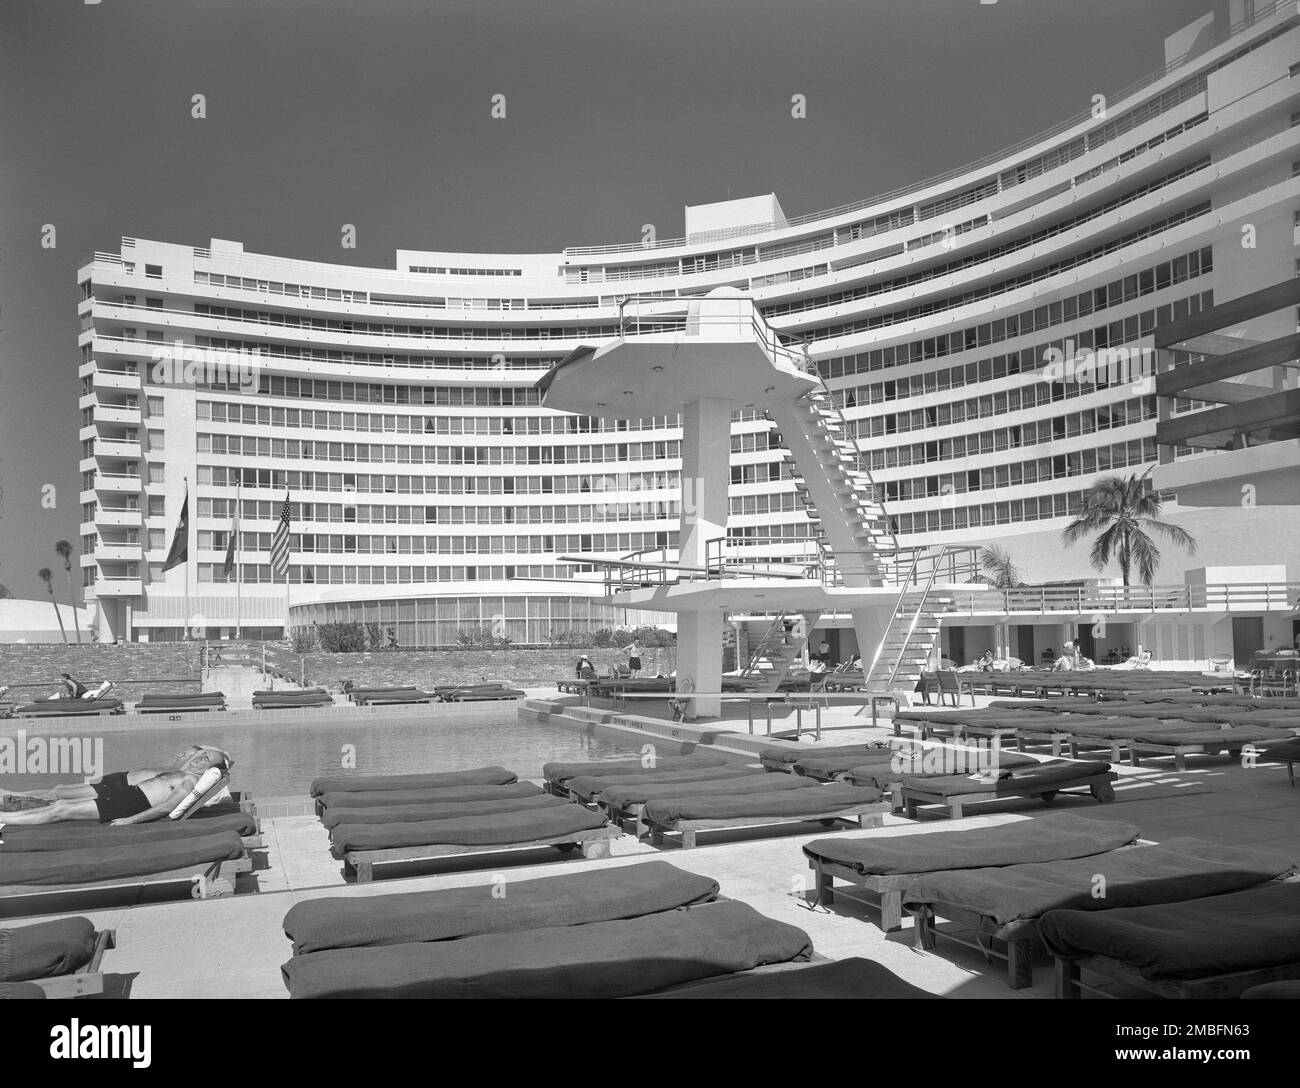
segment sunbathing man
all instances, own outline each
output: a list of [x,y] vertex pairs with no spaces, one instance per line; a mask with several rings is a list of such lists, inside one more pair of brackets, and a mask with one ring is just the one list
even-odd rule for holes
[[193,745],[178,755],[173,766],[110,773],[94,783],[83,785],[63,785],[40,791],[18,792],[0,791],[0,825],[35,825],[73,821],[95,821],[117,825],[147,822],[165,817],[180,804],[194,788],[200,777],[212,766],[227,771],[234,765],[229,754],[217,748]]

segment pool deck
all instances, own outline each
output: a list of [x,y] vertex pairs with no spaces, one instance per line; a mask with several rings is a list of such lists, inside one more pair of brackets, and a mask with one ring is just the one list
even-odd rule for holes
[[[346,884],[340,862],[329,856],[326,830],[306,809],[305,798],[258,799],[265,849],[255,854],[254,871],[239,878],[239,893],[230,899],[196,902],[188,900],[82,912],[99,926],[117,929],[118,943],[103,965],[112,976],[107,996],[126,993],[135,998],[286,998],[279,969],[291,951],[280,922],[295,902],[326,896],[358,897],[491,883],[496,876],[521,879],[632,864],[653,856],[718,880],[723,894],[808,931],[818,952],[835,959],[856,955],[877,959],[908,981],[931,992],[954,998],[1029,999],[1052,997],[1051,971],[1045,961],[1037,962],[1033,987],[1010,991],[1001,962],[986,963],[979,953],[941,940],[935,953],[913,950],[911,924],[888,936],[878,928],[878,914],[838,890],[833,909],[813,908],[804,899],[812,879],[800,846],[812,839],[832,835],[856,837],[920,834],[957,827],[978,827],[1026,819],[1048,811],[1075,811],[1090,817],[1133,822],[1153,841],[1191,835],[1222,843],[1283,850],[1300,859],[1300,789],[1288,788],[1286,766],[1271,763],[1248,768],[1224,756],[1193,756],[1186,772],[1174,772],[1169,759],[1146,759],[1141,767],[1117,766],[1116,801],[1106,805],[1062,794],[1049,809],[1037,800],[1011,799],[977,807],[978,814],[955,822],[922,813],[917,822],[889,815],[880,829],[834,831],[802,825],[773,837],[766,829],[702,834],[700,846],[687,852],[670,844],[661,850],[627,836],[614,840],[611,859],[562,860],[554,850],[479,859],[476,869],[378,880],[370,885]],[[799,747],[807,750],[893,735],[884,722],[876,728],[842,708],[832,712],[821,743],[801,739]],[[735,732],[717,738],[720,746],[747,754],[768,741],[748,736],[743,719]],[[612,719],[627,716],[614,711],[610,721],[592,727],[635,733]]]

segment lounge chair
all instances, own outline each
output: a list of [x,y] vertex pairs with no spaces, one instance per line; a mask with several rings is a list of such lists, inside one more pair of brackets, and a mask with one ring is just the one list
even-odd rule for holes
[[876,788],[890,795],[893,807],[896,811],[904,807],[902,788],[904,780],[919,780],[953,775],[989,772],[994,768],[1012,770],[1035,766],[1041,762],[1034,757],[999,748],[985,747],[942,747],[904,749],[889,758],[858,764],[834,777],[854,785]]
[[345,775],[324,775],[313,780],[309,789],[310,796],[315,798],[327,793],[399,791],[478,785],[504,785],[518,782],[517,774],[503,767],[494,765],[457,771],[394,775],[349,774]]
[[764,779],[768,777],[761,769],[737,763],[732,765],[712,768],[668,770],[657,774],[605,775],[585,775],[570,779],[568,785],[570,800],[591,804],[608,787],[649,782],[683,786],[702,781],[717,782],[733,779]]
[[1266,762],[1285,762],[1288,770],[1288,777],[1290,786],[1295,787],[1295,763],[1300,761],[1300,740],[1293,740],[1267,748],[1258,758]]
[[811,747],[807,746],[769,747],[761,749],[759,753],[760,763],[765,771],[794,773],[795,764],[812,759],[837,757],[843,755],[859,755],[865,757],[876,751],[887,750],[880,742],[851,745]]
[[260,691],[253,693],[252,704],[254,709],[270,710],[279,709],[309,708],[333,705],[334,699],[322,689],[310,690]]
[[5,851],[0,866],[0,913],[10,916],[64,910],[75,904],[133,901],[164,892],[183,892],[196,899],[217,898],[234,894],[237,874],[251,870],[251,863],[240,837],[231,830],[212,834],[161,841],[31,852]]
[[372,881],[375,867],[532,850],[544,847],[557,847],[563,854],[580,848],[584,857],[608,857],[611,840],[622,834],[619,828],[609,825],[603,816],[577,805],[565,804],[549,807],[428,820],[395,822],[385,824],[341,822],[330,829],[331,851],[352,872],[357,883]]
[[1061,790],[1086,786],[1094,799],[1103,803],[1114,801],[1114,791],[1111,783],[1118,777],[1107,762],[1087,762],[1052,760],[1030,766],[1000,770],[996,779],[992,775],[906,776],[901,783],[903,807],[908,819],[917,819],[918,808],[923,805],[940,806],[951,819],[960,819],[967,804],[1013,797],[1037,797],[1050,804]]
[[84,917],[71,917],[28,925],[13,929],[0,929],[0,984],[30,983],[40,988],[46,998],[73,998],[102,993],[104,989],[102,962],[106,951],[116,946],[115,930],[96,931],[92,922]]
[[944,999],[912,985],[876,961],[855,957],[837,961],[792,965],[786,970],[757,969],[712,980],[688,984],[652,994],[638,995],[646,999],[765,999],[778,1000],[801,999],[932,999]]
[[450,940],[473,936],[628,919],[716,900],[720,888],[715,880],[681,870],[663,861],[652,860],[631,865],[603,868],[576,874],[509,881],[502,897],[482,885],[358,898],[338,896],[297,902],[285,915],[283,926],[297,956],[332,949]]
[[489,801],[537,796],[542,792],[534,783],[516,782],[503,785],[466,785],[432,789],[384,790],[357,792],[327,792],[315,798],[317,814],[347,810],[383,808],[397,806],[430,805],[469,801]]
[[1056,960],[1056,997],[1071,999],[1082,996],[1086,971],[1168,998],[1232,998],[1260,984],[1300,979],[1300,882],[1283,882],[1223,895],[1099,912],[1052,910],[1039,919],[1039,935]]
[[1138,840],[1140,828],[1120,821],[1096,820],[1069,813],[1059,813],[998,826],[883,837],[816,839],[802,848],[815,877],[812,901],[823,906],[834,903],[836,879],[873,892],[882,915],[882,929],[887,932],[901,927],[903,895],[921,874],[1080,858],[1102,854]]
[[812,780],[791,776],[773,776],[760,773],[754,775],[683,782],[672,779],[626,779],[611,783],[594,796],[594,800],[604,811],[611,821],[620,825],[638,817],[644,805],[651,800],[717,798],[739,795],[782,793],[800,789],[816,789],[818,784]]
[[292,998],[352,997],[427,998],[612,998],[654,992],[683,983],[728,975],[764,965],[806,961],[813,955],[810,938],[799,928],[765,917],[741,902],[724,901],[657,913],[638,918],[474,936],[454,940],[326,950],[292,958],[281,969]]
[[229,806],[225,810],[213,816],[206,815],[174,821],[166,820],[116,826],[89,822],[72,822],[44,825],[4,826],[0,834],[0,865],[7,853],[25,853],[133,845],[201,838],[209,835],[231,832],[239,836],[245,849],[259,849],[263,846],[257,817]]
[[13,716],[19,718],[38,718],[72,716],[98,716],[124,714],[126,708],[122,701],[116,698],[91,700],[79,699],[65,699],[43,700],[15,708]]
[[415,822],[484,815],[500,812],[522,811],[567,804],[564,800],[545,793],[530,783],[520,785],[532,788],[532,792],[515,791],[514,787],[507,787],[509,796],[484,798],[477,800],[442,800],[410,802],[392,805],[347,807],[347,799],[356,795],[341,795],[342,803],[329,806],[321,812],[320,819],[327,830],[343,823],[388,823]]
[[227,710],[224,693],[220,692],[202,692],[186,694],[145,694],[135,703],[133,708],[136,713],[187,713],[218,712]]
[[349,697],[357,706],[402,705],[413,705],[426,704],[438,701],[440,697],[435,693],[415,688],[410,689],[375,691],[355,690],[349,693]]
[[[916,948],[932,950],[937,934],[1007,961],[1009,986],[1017,990],[1033,983],[1029,953],[1038,936],[1038,919],[1049,910],[1098,911],[1161,903],[1240,891],[1295,872],[1295,861],[1280,854],[1212,843],[1190,837],[1155,845],[1143,845],[1077,859],[928,874],[915,878],[904,895],[904,907],[913,914]],[[975,935],[973,941],[935,928],[937,919],[952,921]],[[1098,876],[1104,879],[1104,895],[1096,895]]]
[[881,825],[887,805],[882,803],[880,791],[836,783],[787,792],[743,794],[696,798],[657,799],[645,802],[638,816],[637,837],[649,834],[653,845],[662,845],[666,834],[680,834],[682,849],[694,848],[697,831],[780,826],[818,822],[829,827],[836,822],[854,820],[863,828]]
[[1227,752],[1232,759],[1240,758],[1245,747],[1264,745],[1287,740],[1291,735],[1289,731],[1241,725],[1231,728],[1213,728],[1147,736],[1143,735],[1132,737],[1127,744],[1130,765],[1138,766],[1140,756],[1172,756],[1177,770],[1186,770],[1186,756],[1190,754],[1213,754]]
[[543,767],[543,776],[547,790],[560,796],[568,796],[568,783],[574,778],[586,775],[599,775],[608,776],[638,774],[654,774],[669,770],[717,767],[734,764],[736,760],[720,755],[704,752],[680,756],[657,755],[653,758],[596,762],[548,762]]

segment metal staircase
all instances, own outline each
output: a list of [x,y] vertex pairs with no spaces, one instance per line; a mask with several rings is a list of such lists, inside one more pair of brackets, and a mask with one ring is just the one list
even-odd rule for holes
[[870,693],[877,694],[913,691],[929,661],[939,638],[943,613],[951,608],[955,597],[950,593],[935,593],[933,586],[948,548],[941,547],[929,555],[933,561],[924,585],[919,584],[919,565],[926,554],[918,552],[899,596],[883,637],[868,668],[864,670],[864,689]]
[[781,612],[751,649],[747,665],[741,671],[742,677],[753,682],[759,692],[775,692],[787,676],[792,665],[801,657],[809,636],[820,618],[820,613],[793,613]]
[[802,397],[777,406],[765,413],[778,427],[780,443],[788,451],[785,460],[796,483],[796,491],[807,510],[816,540],[834,555],[836,568],[846,585],[883,585],[888,572],[884,559],[898,552],[898,543],[875,484],[865,467],[863,453],[848,431],[844,417],[823,386]]

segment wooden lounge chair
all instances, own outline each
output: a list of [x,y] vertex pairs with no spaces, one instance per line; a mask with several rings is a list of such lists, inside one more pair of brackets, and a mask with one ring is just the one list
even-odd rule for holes
[[1055,959],[1055,997],[1078,1000],[1085,990],[1102,993],[1083,981],[1085,971],[1168,999],[1231,999],[1256,986],[1300,978],[1300,931],[1294,920],[1300,913],[1300,882],[1272,883],[1245,891],[1169,904],[1124,908],[1093,916],[1091,912],[1050,911],[1040,919],[1039,933]]
[[352,870],[356,883],[368,883],[373,880],[375,866],[418,863],[451,858],[476,858],[506,853],[516,853],[553,845],[564,854],[580,849],[584,858],[601,858],[610,856],[610,842],[623,834],[617,825],[599,828],[569,833],[561,836],[500,845],[461,845],[443,844],[345,852],[344,859],[347,867]]
[[920,778],[904,779],[902,786],[903,807],[908,819],[916,819],[919,805],[941,806],[949,818],[960,819],[968,804],[1014,797],[1037,797],[1050,804],[1062,789],[1086,786],[1092,797],[1103,804],[1114,800],[1112,784],[1119,776],[1110,769],[1110,763],[1053,761],[1009,772],[1009,777],[982,782],[975,776],[956,776],[933,779]]
[[104,993],[104,976],[101,968],[106,951],[117,947],[116,930],[107,929],[96,932],[93,952],[90,960],[76,971],[66,974],[31,980],[36,985],[42,988],[49,999],[62,999],[79,998]]

